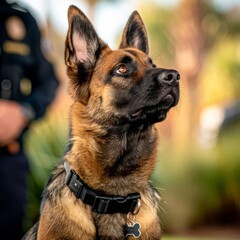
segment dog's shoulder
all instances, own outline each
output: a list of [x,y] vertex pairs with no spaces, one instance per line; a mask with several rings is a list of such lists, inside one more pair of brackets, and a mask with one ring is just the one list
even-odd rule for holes
[[64,160],[61,160],[59,164],[54,168],[47,182],[46,183],[42,196],[41,207],[41,213],[47,200],[54,203],[55,199],[58,199],[61,195],[61,193],[63,189],[66,185],[65,186],[66,172],[64,166]]

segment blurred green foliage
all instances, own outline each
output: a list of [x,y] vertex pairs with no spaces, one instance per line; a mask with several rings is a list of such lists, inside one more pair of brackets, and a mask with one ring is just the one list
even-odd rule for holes
[[167,214],[162,214],[165,230],[176,231],[180,231],[201,226],[214,226],[218,225],[233,226],[239,224],[240,214],[240,196],[239,192],[240,186],[240,123],[238,126],[232,127],[219,135],[216,145],[212,148],[206,149],[200,147],[189,143],[189,148],[187,152],[178,153],[172,151],[171,145],[159,153],[159,160],[158,165],[153,175],[153,180],[156,185],[166,190],[160,190],[163,200],[161,204]]
[[39,121],[33,124],[31,128],[29,133],[26,138],[26,149],[29,159],[30,169],[30,173],[28,179],[29,191],[29,195],[28,197],[29,201],[25,223],[24,229],[28,229],[38,220],[40,207],[40,202],[43,189],[45,184],[52,169],[60,160],[63,155],[64,151],[66,147],[67,139],[67,131],[68,127],[67,119],[60,109],[53,112],[49,112],[45,119]]
[[227,36],[216,42],[209,52],[203,68],[199,76],[200,79],[198,89],[199,98],[201,98],[201,105],[205,107],[214,104],[225,104],[231,101],[235,100],[240,99],[240,83],[239,79],[240,75],[240,51],[239,42],[238,38],[231,38]]

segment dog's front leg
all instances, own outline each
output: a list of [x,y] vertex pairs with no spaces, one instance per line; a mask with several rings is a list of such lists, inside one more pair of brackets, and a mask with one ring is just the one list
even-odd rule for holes
[[37,240],[63,240],[67,239],[82,240],[96,240],[96,230],[90,214],[85,209],[78,205],[74,207],[71,206],[71,201],[68,201],[67,207],[63,198],[59,203],[53,206],[50,202],[46,202],[45,206],[44,206],[40,220],[37,238]]

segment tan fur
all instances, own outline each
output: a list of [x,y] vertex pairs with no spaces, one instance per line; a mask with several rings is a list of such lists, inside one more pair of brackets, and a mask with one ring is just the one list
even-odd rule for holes
[[85,207],[81,202],[76,203],[76,199],[74,195],[66,191],[62,199],[58,199],[57,205],[52,206],[48,201],[46,204],[43,211],[39,227],[38,234],[38,240],[43,240],[50,239],[48,240],[59,239],[68,239],[71,235],[71,239],[82,240],[94,239],[96,233],[96,229],[94,224],[90,209]]

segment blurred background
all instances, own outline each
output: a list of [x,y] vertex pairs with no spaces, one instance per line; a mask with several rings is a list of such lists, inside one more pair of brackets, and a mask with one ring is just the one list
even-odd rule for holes
[[74,4],[82,9],[94,24],[100,37],[113,48],[117,48],[123,28],[129,16],[134,10],[138,10],[147,28],[150,41],[150,55],[158,66],[177,69],[181,74],[181,99],[179,105],[170,112],[166,121],[158,124],[160,140],[158,163],[152,178],[153,183],[161,193],[162,199],[160,205],[163,231],[166,236],[182,236],[182,238],[165,237],[164,239],[203,239],[240,239],[240,0],[234,0],[127,0],[66,0],[62,1],[54,0],[18,0],[20,4],[27,7],[37,19],[43,33],[42,46],[48,59],[55,64],[55,70],[61,82],[57,97],[44,118],[33,125],[30,132],[26,137],[28,154],[30,158],[31,172],[29,178],[29,204],[25,224],[26,230],[38,219],[40,199],[44,184],[52,168],[60,159],[64,151],[67,140],[68,122],[68,111],[71,101],[67,94],[67,79],[64,62],[64,45],[67,28],[67,9],[70,4]]

